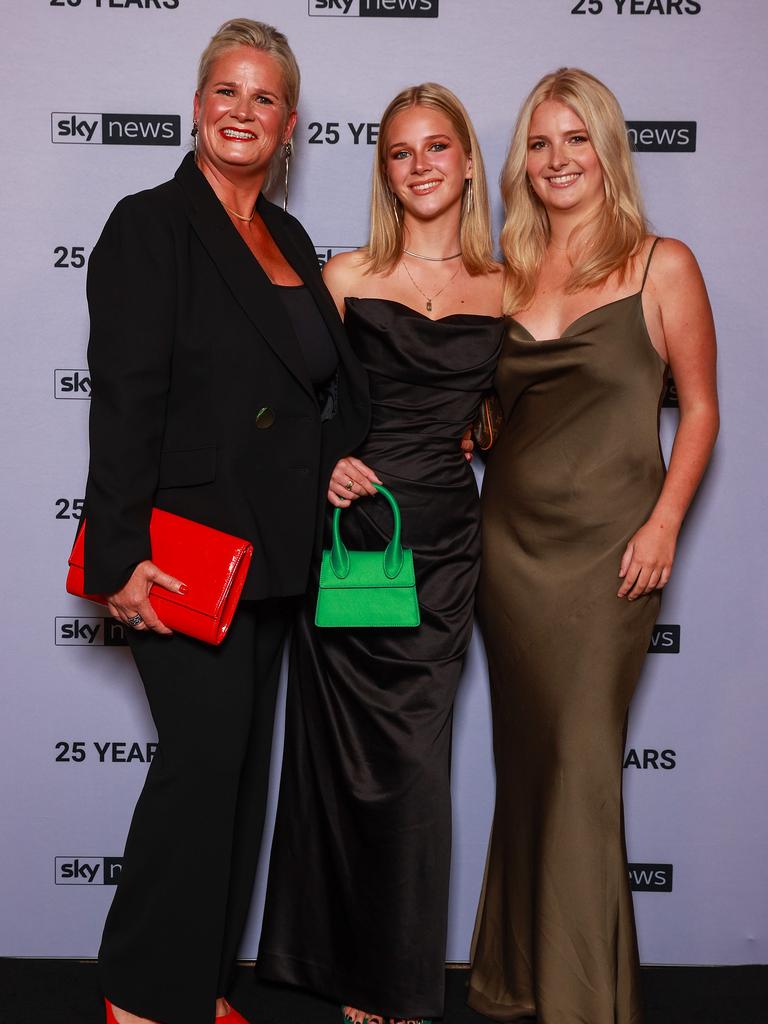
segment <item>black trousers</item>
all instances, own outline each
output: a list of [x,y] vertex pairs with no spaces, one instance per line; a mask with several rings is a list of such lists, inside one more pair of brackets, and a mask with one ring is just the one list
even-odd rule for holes
[[130,632],[130,645],[143,682],[158,735],[158,747],[136,807],[127,840],[121,877],[105,926],[99,957],[103,992],[111,1002],[135,1014],[168,1024],[213,1024],[216,998],[227,994],[250,903],[263,831],[275,706],[283,644],[294,606],[293,600],[242,601],[227,638],[218,649],[178,634],[169,638],[146,632]]

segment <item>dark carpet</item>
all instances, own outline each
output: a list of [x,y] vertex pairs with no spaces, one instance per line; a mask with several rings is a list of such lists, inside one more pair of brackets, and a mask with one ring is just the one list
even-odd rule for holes
[[[643,983],[646,1005],[646,1024],[768,1024],[768,967],[744,966],[708,968],[643,968]],[[103,1024],[104,1018],[95,964],[81,961],[16,959],[0,959],[0,1024]],[[243,965],[239,970],[232,1002],[252,1024],[341,1024],[339,1009],[334,1004],[291,989],[258,983],[251,968]],[[446,1024],[487,1024],[487,1019],[469,1010],[464,1004],[467,971],[461,969],[447,970]]]

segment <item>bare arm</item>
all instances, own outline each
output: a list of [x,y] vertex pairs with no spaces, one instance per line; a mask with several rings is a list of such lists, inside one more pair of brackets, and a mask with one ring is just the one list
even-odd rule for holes
[[658,302],[667,356],[679,396],[680,417],[664,485],[650,518],[630,540],[623,556],[619,574],[623,580],[617,596],[633,599],[658,587],[663,587],[670,577],[678,534],[684,517],[706,469],[718,431],[719,419],[716,385],[716,347],[714,323],[704,281],[694,256],[686,246],[676,240],[665,239],[659,246],[652,265],[651,278]]
[[363,273],[362,258],[359,250],[354,252],[341,253],[331,258],[323,268],[323,279],[336,305],[342,320],[345,315],[345,298],[349,296],[357,296],[361,294],[361,280]]
[[[328,488],[327,496],[330,503],[335,506],[345,508],[358,498],[377,493],[373,483],[382,483],[375,472],[360,460],[352,456],[348,456],[339,460],[332,473]],[[361,294],[360,282],[363,275],[362,262],[359,252],[340,253],[327,262],[323,269],[323,279],[343,320],[345,315],[345,297]]]

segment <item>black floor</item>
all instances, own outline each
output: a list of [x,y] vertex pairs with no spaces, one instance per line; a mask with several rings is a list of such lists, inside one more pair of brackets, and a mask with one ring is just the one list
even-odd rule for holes
[[[647,968],[642,971],[646,1004],[646,1024],[768,1024],[768,967],[745,966],[714,968]],[[103,1024],[104,1018],[94,963],[65,960],[36,960],[0,959],[0,1024]],[[250,967],[241,967],[232,1001],[252,1024],[341,1024],[339,1009],[333,1004],[296,991],[257,983]],[[445,1024],[488,1024],[487,1019],[467,1009],[464,1003],[466,970],[453,969],[446,972],[447,990]]]

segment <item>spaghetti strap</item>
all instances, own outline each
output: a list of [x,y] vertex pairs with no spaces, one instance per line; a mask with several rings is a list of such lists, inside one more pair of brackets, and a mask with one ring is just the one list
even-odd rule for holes
[[656,237],[650,249],[646,263],[640,291],[642,292],[644,288],[648,274],[653,254],[657,244],[660,240],[660,237]]

